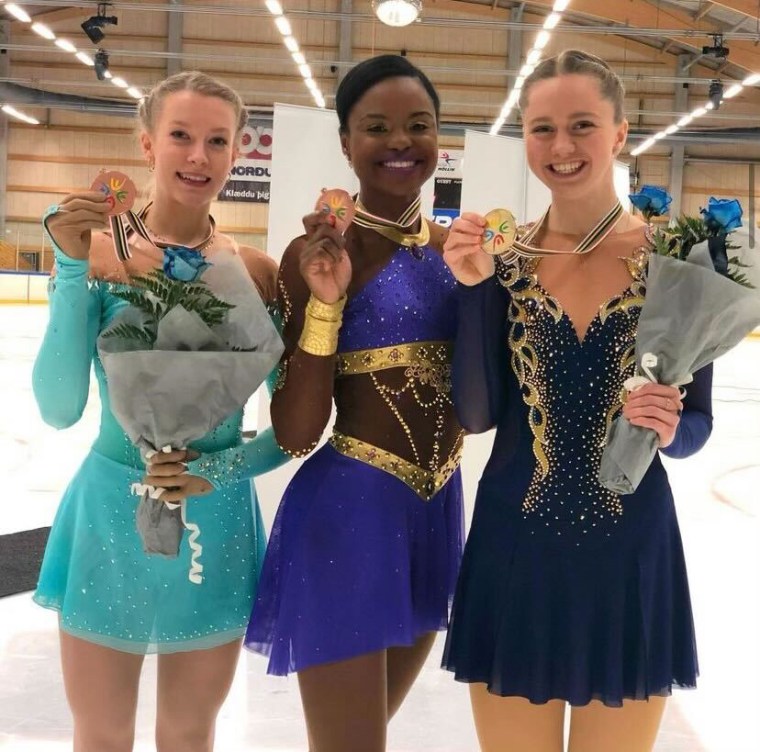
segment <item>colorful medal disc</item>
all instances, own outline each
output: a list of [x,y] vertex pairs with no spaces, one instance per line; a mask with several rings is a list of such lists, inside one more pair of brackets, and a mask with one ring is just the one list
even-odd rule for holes
[[110,207],[108,216],[115,216],[125,213],[133,207],[137,194],[137,190],[133,182],[123,173],[116,171],[104,171],[98,175],[89,190],[103,192]]
[[315,211],[328,215],[331,219],[331,223],[339,232],[344,233],[354,219],[356,212],[355,206],[351,197],[345,190],[339,189],[331,189],[322,191],[315,205]]
[[490,211],[485,215],[486,225],[482,236],[481,247],[488,255],[499,255],[509,250],[515,241],[517,233],[517,227],[515,219],[510,211],[503,209],[495,209]]

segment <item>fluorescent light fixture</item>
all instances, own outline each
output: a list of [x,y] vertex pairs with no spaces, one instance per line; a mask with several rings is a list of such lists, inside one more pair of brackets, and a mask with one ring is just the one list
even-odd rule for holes
[[489,132],[489,135],[493,136],[497,135],[503,126],[505,121],[499,118],[492,126]]
[[536,67],[535,66],[539,61],[541,57],[541,51],[537,49],[533,49],[528,55],[526,59],[526,64]]
[[318,90],[318,86],[315,81],[311,78],[307,78],[303,80],[305,84],[311,91],[315,91]]
[[554,12],[560,13],[565,10],[568,6],[571,0],[555,0],[553,8]]
[[292,30],[289,21],[283,16],[279,16],[275,18],[275,23],[278,29],[283,37],[288,37],[292,35]]
[[306,61],[305,57],[302,52],[296,52],[291,54],[294,61],[297,65],[305,65]]
[[693,116],[690,114],[683,116],[677,123],[678,128],[682,128],[687,125],[693,120]]
[[732,98],[741,92],[744,87],[741,83],[737,83],[732,85],[729,89],[725,91],[723,95],[723,99],[727,99]]
[[547,30],[551,30],[555,28],[558,24],[561,17],[558,13],[552,12],[546,19],[542,27]]
[[34,22],[31,27],[34,32],[40,36],[48,40],[55,40],[55,35],[48,27],[41,23]]
[[526,78],[533,72],[535,66],[526,64],[524,64],[521,68],[519,72],[519,77]]
[[56,46],[65,51],[71,53],[76,53],[77,51],[76,47],[68,40],[59,38],[55,42]]
[[7,11],[17,19],[26,23],[31,23],[31,17],[22,8],[17,5],[13,3],[6,3],[4,6]]
[[700,107],[696,109],[691,113],[692,118],[697,118],[702,116],[707,113],[707,108],[705,107]]
[[525,81],[525,77],[523,76],[518,76],[513,86],[513,90],[515,91],[519,91],[523,86]]
[[24,113],[17,110],[13,107],[9,105],[5,104],[0,109],[8,115],[24,122],[35,125],[39,125],[39,121],[33,117],[29,116]]
[[143,99],[143,93],[135,87],[131,86],[127,89],[127,93],[131,96],[136,99]]
[[299,52],[299,47],[298,43],[294,37],[290,36],[286,36],[283,41],[287,49],[292,53]]
[[110,82],[117,87],[125,89],[129,87],[129,85],[123,78],[119,77],[113,77]]
[[542,29],[539,33],[534,44],[534,49],[541,51],[546,45],[550,39],[551,35],[546,29]]
[[[760,83],[760,73],[753,73],[742,81],[742,86],[752,86],[756,84]],[[6,5],[6,9],[10,6]]]
[[94,61],[91,56],[86,53],[82,51],[76,53],[77,60],[78,59],[84,64],[90,66],[94,66]]
[[665,132],[660,131],[651,138],[655,141],[665,138]]
[[283,14],[283,10],[281,4],[276,0],[265,0],[265,4],[268,9],[273,15],[278,16]]
[[679,126],[675,124],[671,124],[671,125],[667,127],[664,131],[666,135],[671,135],[676,132],[679,128]]
[[312,78],[312,71],[308,65],[304,64],[299,66],[299,71],[304,79]]

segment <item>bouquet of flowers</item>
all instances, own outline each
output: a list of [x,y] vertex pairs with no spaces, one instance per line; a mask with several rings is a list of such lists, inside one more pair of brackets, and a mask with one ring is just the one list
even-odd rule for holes
[[[738,201],[711,198],[699,217],[682,217],[653,235],[653,250],[648,262],[645,302],[640,315],[635,347],[638,375],[625,384],[630,391],[648,381],[677,386],[688,384],[695,372],[735,346],[760,323],[760,293],[750,282],[747,271],[757,265],[747,263],[748,243],[736,243],[728,236],[741,226],[742,209]],[[621,494],[635,491],[657,452],[658,438],[655,431],[635,426],[619,416],[612,425],[601,461],[599,481],[607,488]],[[629,197],[648,220],[666,212],[671,200],[666,191],[653,186],[644,186],[640,192]]]
[[[165,248],[163,268],[132,279],[131,284],[113,292],[128,303],[98,338],[98,351],[107,376],[112,410],[125,432],[146,457],[156,451],[184,448],[206,434],[242,407],[278,362],[284,348],[276,329],[241,259],[233,252],[217,252],[210,264],[197,249]],[[176,558],[184,528],[189,529],[192,558],[190,581],[201,582],[199,528],[186,519],[185,505],[170,505],[161,501],[151,488],[136,483],[132,490],[142,496],[137,508],[137,526],[146,552]]]

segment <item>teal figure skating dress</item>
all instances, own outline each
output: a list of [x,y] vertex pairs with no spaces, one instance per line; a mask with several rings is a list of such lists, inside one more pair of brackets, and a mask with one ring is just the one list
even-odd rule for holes
[[186,517],[200,527],[203,550],[203,583],[189,581],[190,551],[186,532],[176,559],[144,554],[135,523],[135,511],[139,498],[130,492],[131,483],[140,481],[146,471],[138,449],[130,442],[110,410],[108,384],[96,350],[96,339],[125,303],[113,294],[114,284],[89,278],[89,262],[70,258],[55,247],[56,273],[50,284],[50,319],[33,372],[34,392],[44,421],[63,430],[80,420],[87,401],[92,368],[98,384],[101,406],[100,432],[63,496],[49,538],[34,599],[40,605],[60,611],[60,629],[79,638],[130,653],[165,653],[211,648],[243,637],[251,609],[266,541],[252,477],[278,467],[289,458],[278,447],[271,428],[243,443],[241,410],[193,445],[202,455],[189,465],[189,472],[208,478],[216,488],[209,496],[187,499]]

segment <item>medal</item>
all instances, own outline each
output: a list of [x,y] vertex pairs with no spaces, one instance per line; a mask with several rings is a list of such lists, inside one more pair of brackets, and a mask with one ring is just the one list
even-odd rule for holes
[[104,171],[99,174],[91,185],[90,190],[103,193],[110,208],[107,216],[112,217],[123,214],[133,208],[137,195],[137,190],[133,182],[124,174],[118,171]]
[[356,209],[353,201],[348,193],[341,189],[330,189],[328,190],[323,190],[315,205],[315,211],[327,215],[331,226],[335,227],[342,235],[345,232],[353,221],[356,213]]
[[517,226],[516,221],[512,213],[505,209],[495,209],[488,212],[485,216],[486,223],[481,242],[481,247],[488,255],[500,255],[510,250],[514,243],[517,233]]

